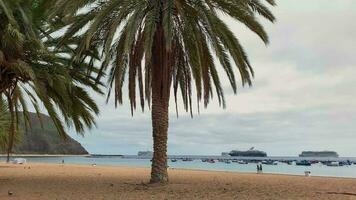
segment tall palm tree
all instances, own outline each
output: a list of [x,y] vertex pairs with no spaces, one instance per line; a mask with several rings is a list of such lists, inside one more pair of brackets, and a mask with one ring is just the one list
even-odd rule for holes
[[194,86],[197,96],[198,108],[201,100],[206,108],[215,90],[216,96],[221,106],[225,107],[224,94],[214,57],[216,57],[227,76],[234,92],[236,93],[237,87],[233,66],[236,65],[241,77],[242,85],[252,85],[251,80],[254,74],[248,58],[239,41],[221,17],[226,15],[243,24],[261,38],[263,42],[268,43],[268,35],[256,17],[260,16],[274,23],[275,19],[268,6],[275,6],[275,0],[113,0],[106,0],[102,1],[92,0],[56,0],[53,13],[57,14],[72,23],[66,33],[62,42],[76,34],[80,34],[80,30],[87,25],[82,43],[78,46],[75,60],[80,60],[84,52],[93,45],[102,50],[104,58],[101,70],[105,71],[110,65],[109,85],[115,89],[115,102],[122,104],[122,89],[127,75],[128,77],[128,94],[132,112],[136,107],[136,90],[138,90],[141,109],[145,108],[145,99],[150,107],[152,102],[153,146],[154,152],[152,164],[151,183],[163,183],[168,181],[167,166],[168,110],[171,90],[173,90],[176,105],[178,89],[180,90],[183,103],[186,111],[192,113],[192,92]]
[[[27,108],[25,98],[27,97],[40,117],[39,103],[43,104],[46,110],[53,121],[60,135],[66,138],[67,134],[65,126],[73,126],[78,133],[83,134],[86,127],[90,128],[95,125],[94,116],[99,112],[98,108],[93,100],[89,95],[83,85],[87,86],[100,93],[96,79],[89,74],[87,69],[94,69],[94,74],[96,72],[92,63],[82,62],[80,65],[69,60],[67,55],[73,54],[73,50],[68,46],[58,49],[54,49],[53,44],[54,39],[50,38],[50,33],[55,29],[57,25],[46,22],[46,12],[44,12],[46,0],[22,0],[6,1],[0,0],[0,96],[6,96],[10,115],[10,121],[7,148],[8,155],[10,155],[13,147],[18,119],[17,115],[20,108],[24,114],[25,124],[28,119]],[[74,37],[65,45],[70,45],[78,41],[78,38]]]

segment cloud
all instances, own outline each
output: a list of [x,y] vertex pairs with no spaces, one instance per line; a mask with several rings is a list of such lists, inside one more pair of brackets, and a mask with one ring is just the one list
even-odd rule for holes
[[[321,0],[280,0],[277,7],[273,9],[279,21],[274,25],[264,22],[266,29],[270,36],[270,43],[267,47],[254,35],[243,26],[227,18],[228,24],[243,44],[251,60],[256,73],[256,77],[252,88],[240,88],[237,95],[233,95],[228,83],[223,81],[228,106],[226,110],[221,109],[215,102],[192,119],[186,114],[181,113],[178,119],[174,115],[175,109],[171,106],[171,113],[169,139],[169,154],[215,154],[237,148],[246,149],[253,146],[259,149],[267,151],[270,155],[297,155],[303,150],[336,150],[343,156],[356,156],[354,145],[356,138],[356,103],[354,99],[356,95],[356,60],[355,56],[356,48],[356,27],[353,19],[356,19],[356,3],[352,0],[329,1]],[[77,137],[91,153],[134,154],[140,150],[147,150],[152,148],[150,112],[143,113],[137,112],[131,117],[128,102],[115,110],[112,100],[107,106],[103,97],[95,96],[101,108],[101,115],[98,119],[98,129],[93,130],[84,138]]]
[[[237,114],[233,113],[223,114],[205,114],[191,119],[189,116],[178,118],[171,116],[171,120],[169,135],[169,154],[219,154],[220,152],[238,148],[241,149],[247,149],[253,146],[257,148],[265,150],[271,155],[297,155],[298,152],[305,149],[320,150],[327,149],[331,147],[337,147],[341,155],[351,155],[353,146],[343,145],[351,142],[349,139],[355,136],[355,130],[352,122],[356,120],[356,116],[352,115],[342,118],[336,114],[331,112],[327,109],[320,109],[316,110],[302,110],[297,112],[293,111],[271,113]],[[103,153],[120,153],[135,154],[137,150],[144,150],[151,149],[152,143],[150,121],[149,117],[145,118],[132,119],[128,116],[117,121],[114,125],[106,125],[90,134],[86,136],[82,143],[92,151]]]

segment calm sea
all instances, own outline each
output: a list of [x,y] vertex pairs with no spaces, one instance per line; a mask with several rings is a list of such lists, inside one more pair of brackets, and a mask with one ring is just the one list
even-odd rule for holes
[[[68,156],[64,157],[26,157],[27,162],[42,163],[61,163],[63,159],[66,164],[75,164],[90,165],[95,164],[99,166],[118,166],[141,167],[150,167],[151,164],[150,159],[143,159],[136,156],[114,157],[96,157],[74,156]],[[264,173],[299,175],[304,175],[304,171],[311,171],[312,176],[346,177],[352,178],[356,178],[356,165],[333,167],[326,166],[321,164],[314,164],[311,166],[302,166],[290,165],[283,163],[278,163],[278,165],[263,165],[263,169]],[[193,169],[217,171],[241,172],[256,173],[256,164],[251,163],[249,164],[242,164],[234,163],[228,164],[223,162],[209,163],[203,162],[197,157],[190,156],[197,159],[196,160],[185,162],[181,160],[172,163],[170,159],[168,164],[170,168],[187,169]],[[356,158],[339,158],[339,160],[349,160],[356,161]],[[274,157],[270,159],[284,159],[281,157]],[[300,158],[286,157],[285,159],[298,159]],[[5,160],[5,157],[0,157],[1,162]],[[212,158],[219,158],[217,157],[209,156]],[[186,156],[177,156],[180,157],[188,157]],[[198,157],[202,158],[202,156]]]

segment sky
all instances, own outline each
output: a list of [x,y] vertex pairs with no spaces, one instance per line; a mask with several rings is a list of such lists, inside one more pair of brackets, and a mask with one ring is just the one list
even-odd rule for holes
[[[242,43],[246,50],[256,73],[253,87],[240,88],[235,96],[224,77],[223,80],[227,104],[227,109],[220,108],[216,102],[211,103],[206,110],[201,110],[200,115],[195,114],[193,119],[188,115],[181,112],[178,119],[171,105],[168,149],[168,153],[172,155],[218,155],[222,152],[235,149],[246,150],[252,147],[265,151],[271,156],[296,156],[303,150],[335,150],[342,156],[356,156],[356,77],[356,27],[355,23],[356,15],[356,0],[277,0],[278,6],[272,9],[278,20],[275,24],[262,21],[270,37],[270,44],[266,46],[258,37],[249,31],[244,26],[224,15],[223,18]],[[114,102],[105,103],[105,97],[93,94],[93,98],[97,101],[101,109],[101,113],[97,120],[98,127],[87,132],[84,138],[71,133],[90,153],[105,154],[137,154],[137,151],[152,149],[152,131],[150,117],[150,113],[137,111],[132,118],[130,113],[129,102],[127,98],[123,105],[115,109]]]

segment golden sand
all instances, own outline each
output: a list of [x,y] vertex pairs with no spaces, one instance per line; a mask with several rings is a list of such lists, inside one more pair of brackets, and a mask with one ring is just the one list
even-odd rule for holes
[[327,199],[356,199],[356,179],[294,176],[237,173],[169,169],[170,184],[164,185],[153,185],[147,184],[150,172],[149,168],[115,167],[111,167],[76,165],[44,164],[9,165],[0,163],[0,200],[82,200],[98,199],[103,200],[134,199],[249,199]]

